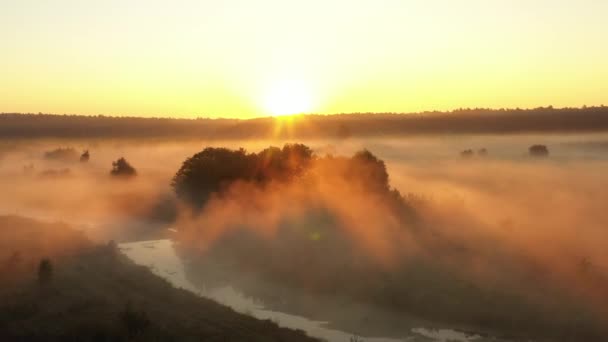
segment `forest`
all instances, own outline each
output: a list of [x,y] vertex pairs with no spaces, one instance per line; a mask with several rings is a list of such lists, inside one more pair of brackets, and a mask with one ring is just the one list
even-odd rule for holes
[[219,139],[291,138],[337,138],[382,136],[383,137],[430,134],[479,134],[600,132],[608,130],[608,107],[604,106],[576,108],[554,108],[550,106],[531,109],[460,109],[449,112],[395,113],[363,113],[328,115],[303,114],[291,117],[272,117],[243,120],[235,119],[195,119],[155,118],[69,115],[0,113],[0,137],[15,138],[75,138],[80,137],[97,138],[142,138],[167,137]]

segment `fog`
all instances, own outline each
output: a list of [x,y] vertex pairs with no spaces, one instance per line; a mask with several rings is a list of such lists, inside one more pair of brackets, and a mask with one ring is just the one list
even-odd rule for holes
[[[0,213],[64,221],[84,229],[89,238],[106,243],[110,239],[122,242],[168,237],[178,243],[182,258],[192,261],[187,268],[194,283],[214,284],[214,280],[233,282],[258,297],[265,293],[250,283],[267,284],[326,298],[338,288],[344,288],[334,296],[428,319],[440,319],[449,326],[499,332],[505,326],[496,322],[472,324],[479,312],[462,308],[472,316],[471,320],[447,312],[461,306],[435,298],[437,290],[458,297],[470,290],[450,292],[450,285],[419,284],[429,288],[431,299],[417,298],[407,300],[376,298],[381,294],[400,295],[402,282],[428,281],[475,287],[475,293],[517,296],[516,302],[541,307],[537,313],[555,312],[556,323],[567,317],[567,312],[580,313],[596,324],[607,324],[608,290],[607,210],[608,164],[607,134],[568,135],[435,136],[393,139],[341,139],[298,141],[311,147],[317,156],[349,156],[365,148],[386,163],[390,185],[402,195],[406,204],[402,209],[383,192],[366,183],[373,176],[362,168],[355,178],[347,178],[351,165],[316,161],[307,174],[297,181],[273,182],[260,186],[245,181],[235,182],[211,198],[200,211],[179,200],[169,184],[185,159],[209,146],[243,148],[255,153],[269,146],[280,146],[289,141],[119,140],[13,140],[0,143]],[[44,152],[67,147],[90,152],[90,161],[48,160]],[[109,176],[113,161],[123,156],[137,171],[137,176],[127,179]],[[529,157],[528,146],[544,143],[551,153],[546,159]],[[294,300],[292,310],[333,319]],[[446,305],[443,314],[417,308],[422,306]],[[462,158],[460,152],[469,148],[475,152],[471,157]],[[413,271],[416,267],[432,269],[429,274]],[[550,328],[548,317],[537,325]],[[485,147],[487,155],[476,153]],[[479,298],[460,298],[465,301]]]

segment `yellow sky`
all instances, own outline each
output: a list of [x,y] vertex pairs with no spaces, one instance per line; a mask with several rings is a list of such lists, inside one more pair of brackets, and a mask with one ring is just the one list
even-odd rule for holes
[[0,0],[0,112],[37,112],[156,116],[254,117],[294,110],[324,113],[441,110],[463,107],[534,107],[552,104],[557,107],[608,104],[608,0],[349,0],[212,0],[167,1],[121,0],[88,1],[76,0]]

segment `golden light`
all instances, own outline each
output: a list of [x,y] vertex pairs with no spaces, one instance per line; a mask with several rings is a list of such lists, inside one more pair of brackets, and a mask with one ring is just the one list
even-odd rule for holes
[[304,83],[291,80],[293,81],[286,81],[273,85],[266,93],[264,101],[264,108],[273,116],[278,116],[298,114],[310,112],[313,106],[311,93],[309,88]]

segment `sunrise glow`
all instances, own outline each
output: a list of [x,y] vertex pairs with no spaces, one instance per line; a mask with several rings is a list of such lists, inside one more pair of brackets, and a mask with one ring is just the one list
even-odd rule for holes
[[274,85],[273,85],[265,96],[264,103],[264,108],[273,116],[278,116],[307,113],[312,111],[313,103],[311,92],[303,83],[295,81],[285,81]]
[[293,2],[274,0],[236,1],[184,0],[177,4],[161,1],[38,1],[25,0],[0,2],[0,40],[4,47],[0,60],[0,110],[6,112],[28,112],[185,117],[226,117],[247,118],[298,113],[405,112],[432,110],[449,110],[462,107],[523,108],[552,105],[558,107],[608,104],[608,45],[603,43],[608,35],[608,1],[588,0],[570,1],[408,0],[316,0]]

